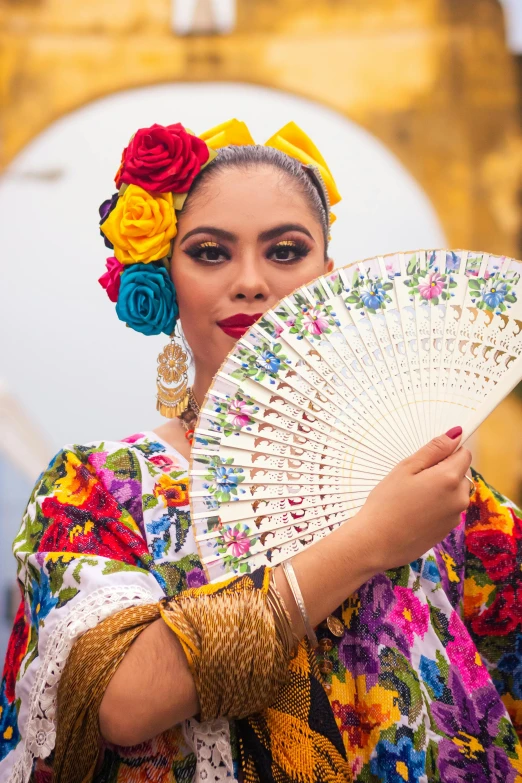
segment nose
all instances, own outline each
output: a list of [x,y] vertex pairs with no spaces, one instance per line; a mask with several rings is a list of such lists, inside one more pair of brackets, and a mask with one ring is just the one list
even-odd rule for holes
[[263,264],[253,259],[252,260],[242,259],[235,270],[235,274],[230,293],[233,300],[243,300],[247,302],[262,301],[266,301],[269,296],[269,287],[263,271]]

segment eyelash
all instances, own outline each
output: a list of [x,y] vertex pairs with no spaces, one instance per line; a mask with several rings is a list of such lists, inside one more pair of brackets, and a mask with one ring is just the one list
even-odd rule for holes
[[215,260],[206,259],[201,257],[205,251],[210,250],[217,252],[221,257],[221,255],[225,256],[226,260],[230,260],[230,254],[225,248],[217,243],[209,241],[202,242],[186,249],[185,251],[189,256],[195,260],[209,265],[222,263],[222,261],[214,259]]
[[[184,251],[196,261],[209,265],[215,265],[223,263],[219,256],[224,256],[226,260],[230,260],[231,256],[228,250],[217,242],[205,241],[188,248]],[[272,259],[277,263],[284,265],[289,265],[297,263],[303,258],[307,256],[310,251],[309,247],[304,241],[296,240],[282,240],[274,245],[268,250],[267,255],[269,259],[280,250],[293,250],[295,255],[290,259]],[[211,250],[219,254],[217,259],[210,259],[201,257],[207,250]]]
[[276,263],[290,265],[298,262],[303,258],[307,256],[310,251],[310,247],[304,241],[298,240],[282,240],[272,247],[269,251],[267,255],[269,257],[276,253],[279,250],[283,249],[294,250],[294,258],[285,260],[275,259]]

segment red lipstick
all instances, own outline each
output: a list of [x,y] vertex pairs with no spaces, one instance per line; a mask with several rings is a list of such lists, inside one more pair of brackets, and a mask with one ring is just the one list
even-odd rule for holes
[[238,339],[244,335],[248,330],[262,315],[261,313],[250,315],[240,313],[223,320],[216,323],[227,335],[235,339]]

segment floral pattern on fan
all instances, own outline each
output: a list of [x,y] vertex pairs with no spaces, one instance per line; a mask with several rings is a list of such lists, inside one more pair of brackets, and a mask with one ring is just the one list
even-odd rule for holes
[[233,458],[229,457],[224,460],[218,456],[207,457],[199,456],[197,462],[206,464],[207,468],[205,479],[204,487],[219,503],[225,503],[231,500],[239,500],[238,493],[244,494],[244,490],[238,487],[245,479],[243,468],[233,467]]
[[247,396],[238,393],[235,397],[226,401],[215,401],[214,406],[214,410],[217,414],[216,421],[225,436],[236,435],[245,428],[248,430],[249,426],[254,422],[253,415],[260,409],[253,400]]
[[242,380],[245,378],[251,378],[256,381],[262,381],[266,375],[273,379],[277,378],[282,361],[290,363],[286,356],[282,353],[282,346],[279,342],[269,346],[268,342],[264,342],[258,353],[254,354],[247,348],[241,346],[236,350],[235,354],[242,362],[241,366],[234,370],[230,375],[237,380]]
[[495,276],[487,278],[473,278],[469,280],[468,285],[472,298],[471,302],[476,303],[477,308],[498,314],[507,310],[513,304],[518,300],[512,286],[519,281],[514,279],[509,282],[498,275]]
[[294,322],[289,329],[290,333],[298,335],[297,339],[303,339],[306,335],[316,339],[320,339],[322,334],[330,334],[333,326],[340,326],[340,323],[335,316],[332,305],[318,305],[314,306],[303,306],[300,313],[296,315]]
[[457,284],[452,275],[442,274],[437,266],[423,270],[419,269],[417,264],[414,272],[410,274],[410,266],[408,266],[408,277],[404,280],[404,284],[410,289],[411,297],[411,301],[416,296],[425,301],[434,305],[438,305],[441,300],[446,301],[450,299],[452,295],[448,289],[456,288]]
[[352,286],[348,296],[344,298],[347,305],[355,305],[355,309],[360,309],[364,308],[369,313],[374,314],[378,311],[385,309],[387,303],[392,301],[387,292],[393,288],[393,283],[384,281],[381,277],[376,276],[372,276],[368,273],[365,275],[356,272],[353,277]]
[[257,538],[251,535],[252,532],[249,526],[243,523],[223,526],[216,540],[216,551],[223,556],[223,562],[230,571],[235,571],[241,573],[250,573],[251,569],[248,562],[241,562],[250,551],[251,547],[257,543]]

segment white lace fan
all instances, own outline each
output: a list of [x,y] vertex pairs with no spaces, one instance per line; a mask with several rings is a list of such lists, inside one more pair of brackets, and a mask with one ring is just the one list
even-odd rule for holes
[[191,501],[193,530],[210,581],[284,561],[346,521],[360,509],[372,488],[398,463],[436,435],[461,424],[465,440],[522,378],[522,263],[509,258],[459,251],[433,250],[379,257],[340,269],[297,290],[264,315],[235,346],[215,378],[204,403],[195,433],[191,470]]

